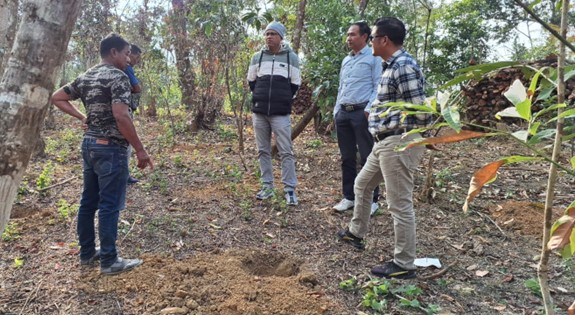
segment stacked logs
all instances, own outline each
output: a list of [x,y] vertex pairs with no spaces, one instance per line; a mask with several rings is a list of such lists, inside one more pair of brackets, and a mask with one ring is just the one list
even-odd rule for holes
[[[465,98],[464,101],[464,120],[472,124],[484,126],[493,127],[499,122],[516,123],[518,119],[505,118],[502,122],[495,117],[496,113],[514,105],[503,95],[516,79],[520,79],[525,87],[529,86],[531,78],[525,76],[520,68],[507,68],[494,73],[489,74],[478,81],[473,81],[466,85],[461,87]],[[557,67],[557,58],[554,56],[546,59],[527,63],[533,67],[539,69],[543,67]],[[568,81],[566,88],[566,98],[573,92],[575,97],[575,78]],[[534,113],[542,108],[542,104],[534,103],[532,109]]]
[[292,104],[292,112],[299,115],[304,113],[311,106],[312,102],[312,90],[308,83],[304,81],[298,90],[297,95],[295,99]]

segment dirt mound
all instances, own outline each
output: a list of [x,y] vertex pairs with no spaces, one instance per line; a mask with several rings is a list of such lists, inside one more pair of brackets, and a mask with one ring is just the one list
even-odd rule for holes
[[300,260],[275,252],[238,250],[214,254],[199,254],[193,257],[181,260],[155,255],[143,255],[144,264],[133,271],[113,277],[105,277],[100,275],[97,268],[86,272],[85,279],[77,287],[87,295],[115,293],[124,297],[133,297],[124,299],[125,308],[134,310],[134,314],[220,314],[224,315],[257,314],[323,314],[328,308],[329,301],[313,288],[317,283],[315,275],[307,270]]
[[[540,237],[543,229],[542,223],[544,220],[544,204],[535,202],[523,201],[509,201],[499,205],[495,208],[490,209],[493,217],[499,226],[506,229],[515,231],[523,235],[531,235]],[[553,221],[560,217],[561,213],[561,209],[553,209]]]

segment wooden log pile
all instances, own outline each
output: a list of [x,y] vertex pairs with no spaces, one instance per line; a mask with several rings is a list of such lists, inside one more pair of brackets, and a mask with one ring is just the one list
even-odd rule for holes
[[[477,125],[491,127],[495,127],[497,123],[504,122],[510,124],[521,122],[519,119],[505,118],[498,120],[495,116],[498,112],[514,105],[503,95],[516,79],[520,79],[525,87],[529,86],[531,78],[525,76],[520,68],[507,68],[494,73],[489,74],[478,81],[473,81],[461,87],[464,94],[464,121]],[[543,60],[527,63],[533,67],[539,69],[546,66],[553,67],[557,67],[557,58],[550,57]],[[566,92],[566,98],[573,92],[575,97],[575,78],[567,81]],[[533,104],[532,111],[535,112],[542,109],[542,104],[537,102]]]
[[292,112],[299,115],[304,113],[307,109],[311,107],[312,101],[312,89],[306,81],[303,81],[292,104]]

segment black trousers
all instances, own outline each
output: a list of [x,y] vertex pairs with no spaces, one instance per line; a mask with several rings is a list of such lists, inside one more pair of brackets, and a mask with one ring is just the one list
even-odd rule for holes
[[[342,188],[343,196],[349,200],[355,200],[354,189],[354,182],[358,173],[357,154],[359,150],[360,162],[359,166],[363,166],[372,150],[374,142],[372,135],[368,130],[368,122],[364,110],[357,110],[350,112],[340,109],[335,117],[335,123],[338,142],[341,158],[342,180]],[[373,201],[376,202],[379,195],[379,187],[375,188],[373,197]]]

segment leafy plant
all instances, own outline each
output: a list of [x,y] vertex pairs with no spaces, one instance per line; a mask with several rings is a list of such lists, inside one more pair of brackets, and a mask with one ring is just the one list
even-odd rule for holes
[[357,279],[355,276],[349,279],[345,280],[344,280],[339,283],[339,288],[345,291],[352,291],[356,289],[357,287]]
[[418,299],[423,292],[420,288],[414,285],[395,286],[397,283],[384,279],[371,279],[359,287],[356,276],[351,278],[340,282],[339,288],[346,291],[353,291],[360,287],[363,291],[362,304],[366,308],[376,312],[374,314],[381,314],[386,310],[393,306],[393,301],[399,301],[398,307],[408,307],[415,308],[428,314],[437,314],[442,310],[439,306],[431,304],[425,308]]
[[541,288],[539,283],[537,280],[537,279],[532,278],[524,281],[524,286],[530,290],[534,295],[541,297]]
[[36,187],[38,191],[47,187],[51,184],[52,180],[51,175],[52,177],[53,169],[53,165],[51,161],[48,161],[41,172],[36,181]]
[[28,195],[30,192],[29,183],[26,177],[24,177],[21,182],[18,188],[17,200],[15,201],[20,202],[22,197]]
[[435,175],[435,186],[439,188],[446,188],[449,182],[454,180],[453,175],[450,169],[449,168],[445,168],[441,170]]
[[181,155],[175,155],[173,158],[173,163],[176,168],[186,168],[185,164]]
[[252,209],[252,205],[251,201],[247,200],[242,200],[241,204],[240,202],[240,207],[242,210],[241,218],[246,221],[251,221],[253,218]]
[[17,239],[20,237],[20,233],[18,229],[17,223],[13,222],[9,222],[1,236],[2,241],[12,241]]
[[322,143],[321,139],[314,139],[310,141],[309,141],[307,145],[308,147],[316,149],[317,148],[321,147]]
[[15,258],[14,261],[13,267],[16,268],[21,268],[24,264],[24,259],[19,258]]
[[234,140],[238,138],[236,130],[227,126],[227,125],[221,123],[217,125],[217,132],[219,137],[224,141],[230,141]]
[[75,209],[78,208],[74,205],[70,205],[65,199],[59,199],[57,203],[57,211],[61,218],[65,220],[69,219],[76,211]]

